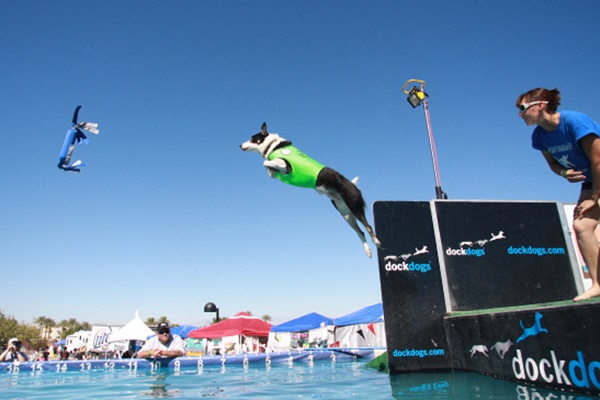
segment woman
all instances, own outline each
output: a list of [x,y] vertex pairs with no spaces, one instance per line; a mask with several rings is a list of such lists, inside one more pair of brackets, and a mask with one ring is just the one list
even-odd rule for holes
[[77,352],[75,355],[75,359],[78,360],[87,360],[87,350],[86,346],[82,346]]
[[575,211],[573,227],[582,256],[588,268],[592,281],[592,286],[584,293],[573,299],[577,301],[600,296],[600,285],[598,279],[599,246],[595,231],[600,218],[600,210],[598,202],[600,195],[600,126],[587,115],[573,111],[557,111],[560,101],[560,92],[556,89],[537,88],[520,95],[516,102],[521,117],[528,126],[537,125],[532,134],[532,142],[533,148],[540,150],[552,171],[572,183],[581,182],[582,187]]

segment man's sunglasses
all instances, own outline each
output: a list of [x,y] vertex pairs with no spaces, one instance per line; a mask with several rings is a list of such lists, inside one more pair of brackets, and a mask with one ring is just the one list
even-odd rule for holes
[[546,104],[549,102],[547,101],[532,101],[534,102],[527,103],[523,103],[518,106],[520,112],[524,112],[534,105],[539,104]]
[[168,334],[170,333],[170,329],[162,329],[157,333],[162,334]]

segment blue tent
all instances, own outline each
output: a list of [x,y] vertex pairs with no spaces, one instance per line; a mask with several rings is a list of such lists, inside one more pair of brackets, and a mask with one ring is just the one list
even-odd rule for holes
[[174,334],[179,335],[182,339],[186,339],[188,336],[189,332],[195,330],[199,328],[198,326],[184,325],[180,325],[172,328],[171,329],[172,334]]
[[382,303],[376,303],[376,304],[360,309],[356,311],[334,319],[334,324],[337,326],[343,326],[361,324],[367,324],[377,322],[383,322],[383,310]]
[[[198,326],[184,325],[181,325],[170,328],[172,334],[180,336],[183,340],[188,338],[189,331],[190,332],[199,328]],[[156,333],[151,334],[153,335],[149,335],[147,339],[149,339],[152,337],[156,336]]]
[[322,326],[322,324],[327,325],[333,325],[333,319],[314,312],[297,318],[278,325],[271,326],[271,332],[302,332],[307,331],[318,328]]

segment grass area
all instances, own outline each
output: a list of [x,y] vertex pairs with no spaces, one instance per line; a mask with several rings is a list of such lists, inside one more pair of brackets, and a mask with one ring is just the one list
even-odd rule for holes
[[571,300],[566,300],[553,302],[534,304],[523,305],[507,307],[486,309],[463,311],[454,311],[448,314],[449,317],[454,317],[483,314],[504,313],[514,311],[522,311],[532,309],[539,309],[561,307],[577,307],[594,303],[600,303],[600,297],[575,302]]

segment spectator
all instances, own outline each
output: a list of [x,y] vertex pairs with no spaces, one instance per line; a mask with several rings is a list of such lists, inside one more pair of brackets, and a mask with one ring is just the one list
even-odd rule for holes
[[65,361],[69,359],[69,353],[66,348],[66,346],[63,346],[61,351],[60,354],[60,359],[61,361]]
[[185,346],[181,337],[177,335],[172,335],[168,323],[163,322],[158,325],[156,330],[157,335],[149,339],[138,352],[137,356],[140,358],[172,358],[186,355],[185,354]]
[[87,350],[85,346],[82,346],[77,352],[75,355],[75,359],[80,360],[87,360]]
[[6,349],[0,356],[0,361],[18,361],[23,362],[27,361],[27,357],[24,352],[21,351],[21,342],[16,338],[11,338],[8,343]]

